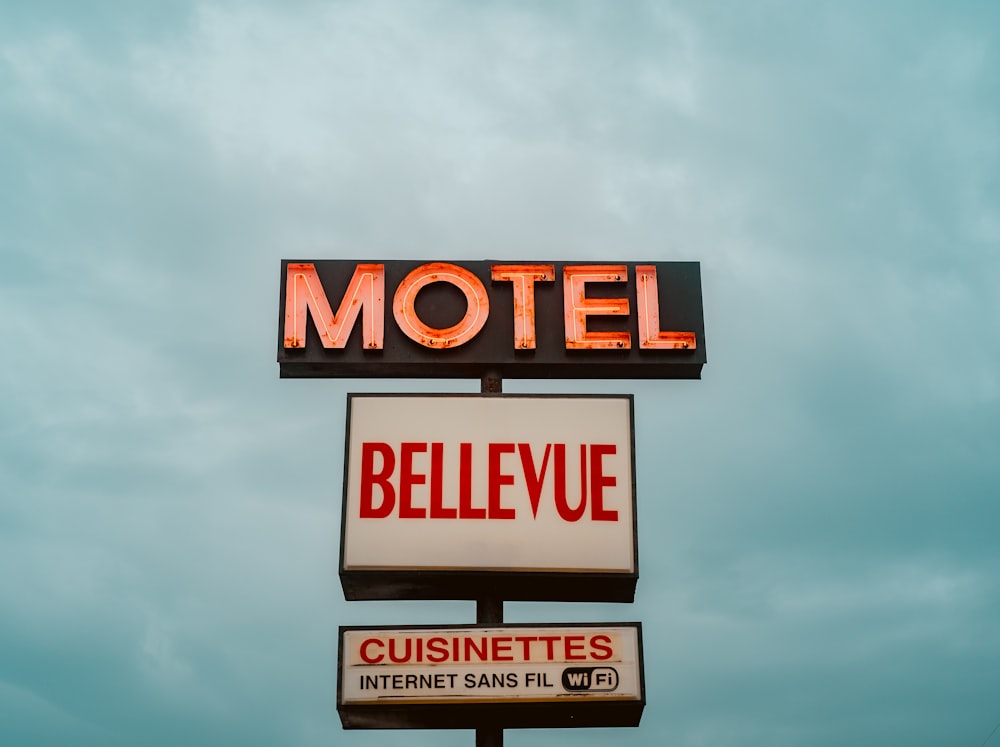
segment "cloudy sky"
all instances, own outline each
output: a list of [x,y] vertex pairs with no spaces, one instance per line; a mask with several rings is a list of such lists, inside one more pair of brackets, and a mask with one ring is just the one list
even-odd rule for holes
[[588,744],[781,746],[1000,745],[1000,601],[1000,6],[986,2],[171,2],[7,2],[0,5],[0,328],[6,343],[0,368],[0,743],[7,745],[293,745],[472,745],[472,732],[342,732],[334,707],[337,625],[474,622],[472,602],[345,602],[336,576],[345,400],[347,391],[478,391],[478,381],[279,381],[275,354],[280,258],[638,260],[702,262],[709,364],[701,381],[504,382],[506,391],[635,393],[641,576],[635,605],[507,604],[508,621],[643,621],[648,705],[638,729],[507,732],[507,745]]

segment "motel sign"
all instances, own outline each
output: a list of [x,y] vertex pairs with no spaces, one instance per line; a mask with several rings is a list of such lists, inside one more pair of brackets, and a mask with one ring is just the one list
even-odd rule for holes
[[638,726],[645,704],[641,623],[503,624],[504,600],[633,602],[638,576],[633,395],[501,395],[501,378],[698,379],[706,359],[700,269],[698,262],[408,261],[282,260],[279,298],[277,358],[282,378],[479,378],[483,394],[349,394],[347,406],[339,573],[345,600],[469,599],[477,602],[476,625],[339,628],[337,708],[344,729],[475,728],[477,746],[501,747],[506,728]]
[[507,378],[699,378],[705,356],[700,271],[698,262],[624,263],[482,262],[455,263],[407,261],[284,260],[280,293],[278,360],[282,377],[421,377],[478,378],[488,371]]

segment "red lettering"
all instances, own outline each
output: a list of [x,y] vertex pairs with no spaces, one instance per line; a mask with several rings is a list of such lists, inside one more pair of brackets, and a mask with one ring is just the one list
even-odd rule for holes
[[568,265],[563,267],[564,291],[564,316],[566,349],[628,349],[632,346],[630,333],[625,331],[592,331],[587,329],[587,317],[591,315],[609,316],[629,316],[629,304],[627,298],[589,298],[586,293],[586,284],[597,282],[627,283],[627,265]]
[[402,654],[397,651],[397,642],[400,640],[396,638],[389,638],[388,652],[390,661],[394,663],[404,663],[409,661],[411,657],[411,639],[408,637],[401,640],[406,643]]
[[474,652],[480,661],[488,661],[488,643],[487,639],[484,635],[480,640],[478,647],[472,637],[465,637],[464,658],[465,661],[472,661],[471,654]]
[[565,637],[564,642],[565,659],[568,661],[585,660],[587,657],[585,653],[576,653],[583,651],[585,638],[583,635],[571,635]]
[[416,508],[412,506],[412,485],[426,483],[426,475],[413,473],[413,454],[427,452],[427,443],[403,442],[401,448],[399,490],[399,518],[416,518],[421,519],[426,517],[426,508]]
[[472,506],[472,443],[460,443],[460,452],[459,493],[459,519],[486,519],[486,509],[482,507],[477,508]]
[[588,635],[582,632],[568,635],[465,635],[447,636],[435,635],[426,638],[422,635],[374,637],[366,639],[359,646],[359,655],[362,662],[369,665],[380,664],[403,664],[460,662],[565,661],[608,661],[615,657],[614,637],[604,633]]
[[508,281],[513,283],[514,337],[514,349],[532,349],[536,348],[534,285],[535,281],[554,281],[554,265],[545,265],[526,264],[522,265],[492,265],[491,276],[494,281]]
[[553,636],[539,636],[538,640],[545,643],[547,652],[546,656],[547,660],[551,661],[555,659],[554,646],[555,642],[559,640],[561,636],[555,635]]
[[604,661],[610,659],[613,654],[613,650],[610,644],[612,643],[610,636],[601,634],[592,636],[590,641],[592,658],[599,661]]
[[637,317],[639,336],[639,348],[644,349],[696,349],[696,336],[693,332],[670,331],[660,331],[658,285],[655,265],[636,265]]
[[[486,323],[489,313],[489,299],[485,288],[477,276],[464,268],[448,263],[430,263],[421,266],[410,272],[398,286],[394,298],[394,316],[401,331],[417,343],[430,348],[452,348],[464,344],[476,336]],[[462,320],[452,327],[441,329],[430,327],[417,317],[415,302],[418,293],[424,286],[437,282],[445,282],[453,285],[461,291],[466,298],[467,308]]]
[[497,636],[492,638],[491,643],[493,661],[513,661],[514,657],[511,653],[512,643],[512,638],[508,636],[506,637]]
[[[695,332],[660,329],[660,298],[656,264],[635,264],[635,315],[631,311],[631,300],[611,291],[597,289],[627,285],[631,266],[624,264],[563,265],[559,271],[554,264],[491,264],[489,273],[494,285],[512,284],[512,347],[519,352],[537,348],[536,293],[537,283],[551,283],[561,271],[565,350],[630,350],[633,336],[625,329],[627,321],[634,321],[638,349],[644,351],[697,349]],[[284,351],[305,348],[308,323],[311,319],[324,349],[345,349],[351,337],[360,335],[363,349],[370,351],[384,348],[385,286],[385,263],[358,263],[348,281],[335,311],[320,279],[314,262],[288,262],[286,269],[282,334]],[[411,270],[392,293],[392,312],[399,331],[419,345],[436,350],[455,348],[470,342],[484,329],[490,314],[490,294],[478,274],[453,263],[429,262]],[[429,327],[417,314],[416,301],[422,289],[440,283],[450,285],[463,295],[467,309],[459,322],[448,328]],[[624,317],[618,330],[592,329],[594,317]],[[344,278],[334,279],[338,290],[343,287]]]
[[457,509],[453,507],[443,507],[443,461],[444,443],[431,443],[430,497],[430,519],[452,519],[457,518]]
[[381,662],[385,655],[381,653],[371,657],[368,653],[369,646],[374,645],[377,647],[382,648],[383,642],[379,639],[371,638],[366,640],[361,644],[360,651],[360,656],[363,661],[368,664],[376,664]]
[[[579,498],[576,505],[571,505],[568,498],[566,443],[545,443],[539,462],[529,443],[498,442],[485,444],[487,452],[486,475],[473,475],[473,443],[459,443],[457,465],[451,456],[446,463],[446,443],[404,442],[398,445],[398,455],[391,444],[379,442],[363,442],[361,448],[360,463],[359,512],[360,518],[388,518],[397,510],[399,519],[469,519],[514,520],[517,515],[518,506],[503,502],[527,499],[533,517],[537,519],[551,466],[552,470],[552,494],[556,513],[565,522],[576,523],[586,515],[589,501],[591,521],[618,522],[621,511],[606,506],[608,490],[620,484],[614,470],[606,470],[606,457],[617,455],[617,444],[579,444]],[[458,468],[457,505],[445,505],[445,467]],[[504,462],[504,457],[516,454],[525,480],[522,486],[513,464]],[[473,505],[474,497],[484,489],[486,505]],[[394,480],[398,461],[398,481]],[[518,490],[509,490],[517,484]]]
[[[360,518],[386,518],[392,513],[395,502],[395,492],[389,480],[394,470],[395,462],[394,452],[388,444],[376,442],[365,442],[362,446],[360,496]],[[377,484],[382,490],[382,503],[376,507],[374,503],[373,489]],[[382,457],[381,471],[375,472],[374,464],[376,452]]]
[[359,315],[363,310],[366,323],[362,325],[362,344],[367,349],[379,349],[383,348],[384,326],[384,264],[358,264],[336,314],[332,310],[313,263],[289,263],[287,267],[284,332],[284,349],[305,348],[307,316],[311,315],[324,348],[340,349],[344,348]]
[[512,485],[514,481],[514,476],[502,473],[502,455],[515,452],[515,443],[490,443],[488,453],[489,472],[488,477],[488,502],[490,519],[515,519],[515,509],[501,506],[501,486],[506,485]]
[[615,476],[604,475],[602,469],[602,458],[606,455],[616,454],[616,446],[612,444],[593,444],[590,449],[591,457],[591,516],[594,521],[618,521],[618,510],[605,509],[603,504],[604,496],[603,491],[605,487],[611,487],[617,485],[617,480]]
[[440,663],[446,661],[448,657],[447,639],[440,637],[433,637],[428,639],[426,647],[427,653],[427,661],[431,663]]
[[531,660],[530,651],[530,643],[539,639],[535,636],[515,636],[513,640],[523,644],[523,658],[526,662]]
[[[556,444],[557,457],[562,457],[563,469],[561,490],[556,490],[555,501],[556,509],[562,519],[569,522],[577,522],[583,515],[586,508],[586,445],[582,443],[580,448],[581,458],[581,497],[579,505],[575,508],[570,508],[566,496],[565,473],[565,444]],[[559,447],[563,447],[560,455]],[[559,473],[557,469],[557,477]]]
[[567,506],[566,487],[566,444],[554,444],[554,500],[558,512],[560,506]]
[[530,444],[520,443],[518,446],[527,487],[529,500],[532,511],[533,517],[537,517],[537,513],[541,495],[541,491],[551,449],[551,444],[546,444],[540,469],[536,474]]

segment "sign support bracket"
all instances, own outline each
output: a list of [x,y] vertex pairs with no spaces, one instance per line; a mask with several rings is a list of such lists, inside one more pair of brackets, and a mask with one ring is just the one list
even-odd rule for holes
[[[476,605],[476,623],[481,624],[503,624],[503,598],[486,594],[477,598]],[[476,728],[475,747],[503,747],[503,727],[495,728]],[[502,379],[499,373],[488,371],[481,377],[481,394],[502,394]]]

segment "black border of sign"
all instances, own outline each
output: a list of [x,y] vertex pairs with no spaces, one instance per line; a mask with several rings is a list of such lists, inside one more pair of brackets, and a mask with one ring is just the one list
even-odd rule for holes
[[[471,600],[480,598],[486,589],[491,596],[512,601],[544,601],[633,602],[639,574],[635,452],[634,396],[630,394],[506,394],[438,393],[413,394],[399,393],[348,393],[347,398],[339,570],[345,600],[444,599]],[[556,571],[434,570],[414,569],[345,570],[345,552],[352,401],[356,397],[364,397],[534,399],[627,399],[629,413],[633,556],[633,573]]]
[[[460,625],[339,626],[338,636],[337,685],[337,710],[344,729],[434,729],[628,727],[638,726],[646,701],[642,631],[641,622],[593,623],[515,623]],[[636,628],[640,697],[636,700],[609,700],[568,698],[564,701],[520,703],[516,701],[484,703],[405,704],[401,703],[343,704],[344,650],[344,632],[356,630],[374,631],[510,629],[527,628]]]

